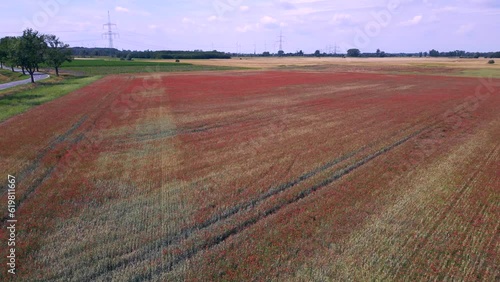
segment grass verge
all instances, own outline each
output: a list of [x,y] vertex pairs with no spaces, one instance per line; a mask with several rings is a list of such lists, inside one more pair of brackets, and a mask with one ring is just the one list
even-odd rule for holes
[[21,73],[15,72],[9,71],[11,70],[0,69],[0,84],[16,81],[21,80],[28,79],[29,77],[28,75],[24,75]]
[[15,115],[25,112],[31,108],[53,100],[87,85],[95,81],[101,77],[99,76],[78,78],[72,77],[60,78],[54,77],[34,85],[26,85],[9,89],[8,90],[0,91],[0,123]]

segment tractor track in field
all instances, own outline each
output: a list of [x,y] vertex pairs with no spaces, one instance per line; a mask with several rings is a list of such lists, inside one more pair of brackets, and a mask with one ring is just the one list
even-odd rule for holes
[[[410,263],[414,261],[415,257],[420,253],[424,246],[428,244],[432,236],[437,230],[448,216],[459,201],[464,197],[465,191],[469,188],[472,183],[482,171],[482,167],[487,164],[493,157],[500,146],[500,143],[490,151],[487,156],[483,162],[466,181],[460,189],[457,194],[454,195],[450,203],[442,212],[437,220],[432,226],[427,233],[420,244],[418,244],[411,256],[405,261]],[[399,268],[395,275],[396,277],[399,276],[401,268],[400,270]]]
[[[44,149],[38,153],[33,161],[26,167],[17,173],[18,182],[22,182],[24,180],[30,175],[36,172],[40,168],[41,162],[56,146],[66,141],[66,139],[70,136],[88,119],[88,115],[84,115],[65,132],[54,139]],[[30,185],[19,199],[17,203],[19,208],[25,200],[47,179],[51,176],[56,166],[57,165],[52,165],[46,169],[44,173],[32,181],[31,185]],[[7,219],[7,217],[3,217],[0,222],[3,224]],[[1,193],[5,194],[6,190]]]
[[[333,174],[319,183],[301,191],[290,199],[287,200],[270,208],[226,231],[179,255],[165,267],[163,267],[146,277],[140,277],[140,279],[152,279],[152,275],[165,271],[171,272],[175,266],[191,258],[203,250],[209,249],[223,242],[228,238],[241,232],[260,221],[276,213],[283,208],[298,201],[305,198],[320,189],[334,182],[358,168],[378,157],[403,144],[409,140],[419,135],[436,124],[425,127],[377,151],[346,167],[333,172]],[[92,274],[85,278],[95,280],[108,272],[138,261],[142,254],[152,251],[158,248],[167,247],[178,243],[190,237],[193,233],[207,228],[232,217],[242,211],[250,209],[258,205],[273,196],[279,194],[320,173],[338,164],[351,158],[373,145],[371,144],[362,147],[300,176],[296,179],[271,188],[266,192],[244,203],[235,206],[211,217],[205,221],[184,229],[176,234],[152,243],[147,247],[133,257],[129,257],[123,260],[108,266],[106,270]]]
[[[250,121],[258,120],[260,122],[273,120],[271,119],[279,115],[273,115],[269,116],[264,119],[255,116],[256,114],[263,113],[267,111],[274,109],[270,108],[268,109],[260,110],[260,111],[245,115],[232,120],[231,122],[227,122],[210,125],[211,124],[204,124],[199,126],[193,127],[188,127],[177,129],[169,129],[158,132],[137,134],[132,137],[126,137],[114,141],[118,144],[128,143],[135,142],[143,142],[154,141],[159,139],[175,137],[178,135],[199,133],[234,125],[239,125],[247,123]],[[302,105],[295,105],[294,108],[298,108]]]
[[[230,125],[229,123],[225,124],[218,124],[209,126],[207,125],[192,128],[172,129],[156,133],[146,133],[134,136],[132,142],[138,142],[153,141],[159,139],[174,137],[178,135],[199,133],[207,131],[214,129],[221,128],[225,126]],[[127,140],[119,141],[117,139],[116,143],[124,143],[131,142],[131,140]]]
[[201,251],[215,247],[230,237],[243,231],[262,220],[276,213],[282,209],[307,197],[317,191],[334,182],[374,159],[405,143],[409,140],[417,136],[428,129],[430,128],[427,127],[413,133],[402,139],[386,147],[381,149],[350,165],[333,173],[331,176],[316,184],[300,192],[290,199],[276,205],[241,223],[229,230],[210,239],[202,244],[187,251],[178,256],[165,267],[165,269],[161,268],[149,274],[151,275],[145,278],[151,279],[153,274],[159,274],[164,271],[172,271],[175,266],[193,257]]
[[33,162],[20,172],[18,174],[19,181],[24,180],[27,176],[35,171],[40,165],[41,160],[52,150],[58,145],[65,141],[68,137],[74,133],[88,118],[88,116],[84,115],[75,123],[64,133],[60,135],[50,142],[48,146],[38,153]]
[[[58,146],[64,142],[78,130],[90,117],[86,114],[85,114],[65,132],[48,143],[50,144],[37,154],[34,160],[25,168],[18,173],[18,182],[21,182],[29,177],[29,175],[33,174],[40,169],[42,160]],[[23,194],[19,198],[17,205],[19,209],[25,200],[33,193],[49,178],[50,178],[57,167],[59,163],[58,159],[57,162],[46,169],[41,175],[34,179]],[[84,133],[79,134],[72,139],[68,144],[70,146],[77,144],[85,138],[85,133],[91,129],[87,128]],[[0,219],[0,224],[4,224],[8,218],[4,217]],[[106,99],[110,97],[111,93],[102,98]],[[4,189],[3,195],[6,191]]]
[[[302,175],[296,179],[271,188],[266,192],[251,200],[233,207],[213,216],[205,221],[183,229],[176,234],[172,235],[165,239],[161,239],[156,242],[150,244],[150,247],[146,247],[142,252],[148,252],[160,247],[166,247],[180,242],[185,239],[189,238],[193,233],[207,228],[217,223],[227,219],[235,215],[240,212],[253,207],[271,197],[287,190],[293,187],[327,169],[352,157],[366,149],[369,146],[365,146],[360,149],[354,151],[341,157],[329,162],[324,165]],[[129,258],[114,265],[106,271],[111,271],[135,261],[134,258]],[[106,274],[103,272],[101,273],[93,273],[99,275]],[[88,279],[94,279],[98,277],[93,276]]]

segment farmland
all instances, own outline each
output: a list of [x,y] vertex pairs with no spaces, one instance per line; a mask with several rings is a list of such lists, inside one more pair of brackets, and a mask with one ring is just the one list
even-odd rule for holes
[[[108,75],[70,93],[1,122],[0,155],[0,171],[16,176],[18,205],[17,279],[67,281],[140,281],[145,280],[234,281],[257,280],[304,281],[427,280],[442,279],[495,281],[500,275],[499,205],[500,169],[500,79],[480,77],[484,70],[477,66],[424,66],[413,63],[411,68],[399,62],[385,65],[356,62],[345,68],[338,64],[277,64],[250,70],[224,70],[244,67],[243,60],[232,60],[224,67],[214,60],[209,73],[187,65],[194,72],[147,72],[148,62],[132,73]],[[92,63],[79,60],[72,71],[88,73],[85,69],[96,69],[94,74],[105,74],[118,66],[105,65],[101,70]],[[2,190],[0,209],[6,210],[7,194]],[[6,265],[7,249],[2,249],[0,264]],[[6,239],[8,230],[2,226],[0,237]],[[487,74],[496,73],[497,67],[492,67]]]
[[112,59],[114,60],[104,59],[81,59],[70,62],[67,62],[62,66],[65,71],[74,74],[82,76],[94,76],[124,73],[142,73],[165,72],[203,71],[226,70],[236,69],[239,67],[223,66],[197,65],[186,63],[176,63],[171,61],[159,60],[155,62],[139,61],[131,61]]

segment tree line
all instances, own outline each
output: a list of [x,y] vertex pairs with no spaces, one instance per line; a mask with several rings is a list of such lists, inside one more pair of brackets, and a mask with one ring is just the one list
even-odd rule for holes
[[[500,52],[467,52],[462,50],[458,50],[445,52],[440,52],[434,49],[433,49],[428,52],[408,53],[387,53],[378,49],[373,53],[363,53],[358,49],[348,49],[346,56],[351,57],[437,57],[460,58],[482,58],[480,57],[489,58],[500,58]],[[320,54],[318,49],[315,54],[317,56],[324,56],[327,54]]]
[[110,57],[114,57],[126,60],[130,60],[135,58],[142,59],[230,59],[231,55],[223,52],[215,51],[217,50],[209,51],[196,50],[192,51],[169,51],[165,50],[159,51],[144,50],[146,51],[128,50],[120,50],[112,48],[96,48],[75,47],[71,48],[73,56],[80,57],[99,57],[103,56]]
[[14,37],[4,37],[0,39],[0,65],[1,69],[5,65],[10,67],[13,72],[15,67],[20,67],[25,75],[27,73],[31,76],[31,80],[34,84],[34,73],[39,70],[39,66],[47,66],[55,69],[56,75],[59,76],[59,67],[66,61],[72,61],[73,57],[68,44],[64,44],[57,36],[49,34],[42,34],[30,28],[24,30],[22,36]]
[[312,54],[305,53],[301,50],[294,53],[286,53],[283,51],[274,54],[267,51],[260,54],[239,54],[233,53],[232,56],[245,57],[271,57],[275,56],[280,57],[354,57],[373,58],[396,57],[438,57],[461,58],[500,58],[500,52],[468,52],[460,50],[444,52],[440,52],[434,49],[425,52],[405,53],[402,52],[398,53],[389,53],[378,49],[374,52],[361,52],[361,49],[353,48],[344,52],[334,53],[328,53],[317,50]]

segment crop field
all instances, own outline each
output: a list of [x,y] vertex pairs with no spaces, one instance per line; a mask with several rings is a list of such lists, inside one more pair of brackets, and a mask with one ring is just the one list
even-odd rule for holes
[[[427,68],[401,75],[392,68],[374,68],[345,72],[336,67],[279,69],[170,73],[142,73],[109,75],[71,93],[0,122],[0,170],[17,177],[17,280],[22,281],[136,281],[406,281],[425,280],[494,281],[500,278],[500,78],[461,77]],[[1,190],[0,209],[7,210],[7,192]],[[3,216],[0,237],[7,238],[7,218]],[[7,249],[2,247],[0,264],[7,264]],[[0,280],[7,279],[6,272],[1,272]]]
[[239,67],[206,65],[196,65],[182,62],[176,63],[171,60],[167,61],[163,60],[154,62],[140,61],[131,61],[112,59],[114,60],[96,59],[78,59],[71,62],[67,62],[62,65],[63,70],[67,73],[83,76],[95,76],[122,73],[145,73],[168,72],[197,71],[203,71],[226,70],[238,69]]

